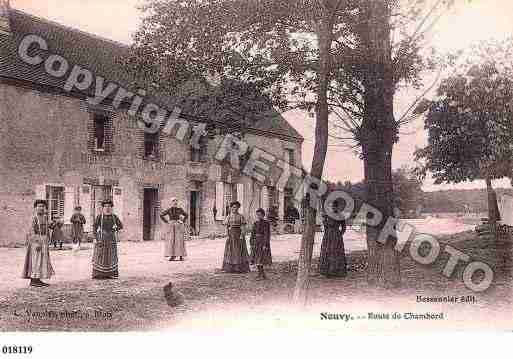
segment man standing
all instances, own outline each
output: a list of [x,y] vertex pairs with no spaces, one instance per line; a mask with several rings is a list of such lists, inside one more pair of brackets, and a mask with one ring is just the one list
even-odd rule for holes
[[48,279],[55,273],[50,260],[49,250],[50,232],[55,224],[50,222],[46,214],[48,206],[46,201],[42,200],[37,200],[34,202],[35,214],[30,224],[26,239],[27,246],[25,260],[23,269],[22,278],[26,279],[30,279],[30,286],[39,287],[45,287],[50,285],[41,281],[41,279]]

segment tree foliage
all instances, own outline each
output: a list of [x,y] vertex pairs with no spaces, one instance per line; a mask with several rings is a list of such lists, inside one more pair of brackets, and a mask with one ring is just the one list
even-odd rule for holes
[[[330,114],[335,114],[337,121],[332,121],[332,127],[348,133],[361,149],[369,197],[386,218],[391,213],[391,164],[392,148],[398,137],[398,129],[403,119],[394,117],[394,94],[401,84],[419,85],[421,71],[430,65],[421,54],[422,40],[425,33],[454,0],[193,0],[189,1],[167,0],[148,0],[144,8],[147,15],[135,38],[135,46],[130,64],[135,73],[140,74],[139,81],[165,91],[174,91],[181,83],[194,76],[212,77],[249,83],[270,99],[271,103],[281,109],[300,108],[316,112],[315,143],[311,174],[315,178],[322,178],[327,148]],[[370,273],[381,281],[391,280],[386,267],[391,265],[395,283],[398,279],[398,261],[391,242],[386,255],[380,255],[381,249],[373,245],[377,232],[367,232],[370,239]],[[300,253],[299,275],[304,288],[312,256],[315,215],[313,210],[308,212]]]
[[424,164],[419,168],[419,174],[426,175],[428,170],[435,179],[435,183],[456,183],[481,179],[495,179],[510,176],[510,163],[513,152],[512,144],[513,126],[513,84],[511,54],[511,45],[506,43],[484,43],[474,49],[463,65],[459,64],[455,73],[443,80],[437,92],[438,98],[426,104],[426,112],[425,127],[428,132],[428,146],[416,151],[415,158]]

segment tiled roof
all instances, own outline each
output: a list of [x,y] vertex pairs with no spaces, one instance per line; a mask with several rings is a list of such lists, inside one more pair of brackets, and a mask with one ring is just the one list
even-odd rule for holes
[[19,44],[26,35],[35,34],[45,39],[49,47],[48,52],[60,55],[67,59],[71,65],[78,65],[86,67],[96,75],[119,83],[124,86],[130,85],[128,78],[116,63],[116,59],[121,59],[127,55],[128,47],[116,42],[111,41],[80,31],[66,27],[44,19],[38,18],[14,9],[10,11],[11,36],[0,35],[0,47],[1,51],[0,62],[0,75],[20,80],[24,80],[43,85],[62,88],[67,77],[60,79],[47,75],[42,65],[37,67],[24,63],[18,55],[17,49]]
[[[49,45],[48,53],[57,54],[67,59],[71,66],[78,65],[87,68],[96,76],[102,76],[107,81],[115,82],[126,89],[135,92],[135,83],[123,69],[122,60],[127,57],[130,48],[126,45],[106,39],[44,19],[36,17],[15,9],[10,9],[10,16],[11,36],[0,34],[0,77],[4,77],[56,88],[63,88],[67,75],[60,79],[51,76],[46,73],[43,64],[37,67],[24,63],[18,55],[17,47],[26,35],[35,34],[44,38]],[[273,110],[251,125],[252,128],[281,136],[302,140],[302,136],[277,112]],[[160,94],[152,94],[151,99],[158,104],[165,106],[176,102],[171,97]],[[182,108],[184,114],[192,116],[192,109]],[[94,85],[90,88],[94,91]]]

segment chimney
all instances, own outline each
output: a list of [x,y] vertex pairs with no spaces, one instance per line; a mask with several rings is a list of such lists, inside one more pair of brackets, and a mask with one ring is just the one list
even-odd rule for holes
[[0,35],[10,35],[11,33],[9,17],[10,7],[9,0],[0,0]]

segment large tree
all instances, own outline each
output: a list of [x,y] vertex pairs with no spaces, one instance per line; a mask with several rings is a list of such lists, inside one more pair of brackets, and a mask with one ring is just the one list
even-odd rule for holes
[[[157,83],[166,90],[171,90],[190,77],[212,74],[223,79],[233,79],[251,83],[270,98],[275,105],[282,106],[296,96],[295,105],[316,112],[315,147],[310,176],[314,178],[322,178],[327,149],[328,133],[328,88],[336,71],[343,63],[342,55],[347,47],[339,45],[338,41],[347,35],[347,22],[355,8],[353,1],[343,0],[320,1],[256,0],[179,1],[165,0],[149,0],[145,8],[147,15],[135,39],[133,69],[146,75],[145,83]],[[306,227],[302,238],[299,262],[298,284],[295,293],[296,301],[305,303],[315,232],[315,206],[306,206]]]
[[[386,287],[393,287],[400,284],[399,256],[395,249],[396,239],[390,236],[384,244],[377,241],[381,230],[389,217],[393,215],[393,196],[392,157],[393,147],[398,139],[400,126],[415,117],[411,112],[433,85],[424,88],[421,79],[423,72],[435,69],[435,64],[423,49],[426,34],[432,30],[437,21],[455,1],[439,0],[403,1],[397,0],[360,0],[350,27],[350,35],[343,39],[346,46],[344,56],[338,57],[343,65],[338,68],[330,85],[329,98],[330,109],[334,115],[330,122],[333,130],[332,137],[344,142],[353,149],[357,149],[364,164],[364,178],[367,201],[382,213],[383,219],[378,226],[367,226],[368,266],[368,283]],[[394,108],[394,100],[399,87],[412,86],[418,89],[423,88],[423,92],[411,105],[408,110],[396,118]]]
[[438,99],[425,103],[421,111],[426,111],[425,127],[428,131],[428,146],[416,151],[416,158],[423,163],[421,171],[424,175],[429,171],[437,183],[457,183],[479,179],[485,180],[488,192],[488,205],[490,222],[494,225],[499,216],[495,192],[492,187],[492,180],[510,176],[511,157],[513,153],[512,141],[513,131],[513,63],[511,59],[512,48],[510,43],[483,43],[465,55],[471,55],[464,63],[458,65],[454,73],[442,82],[437,92]]
[[[400,119],[394,119],[394,95],[400,83],[416,83],[420,71],[425,65],[419,53],[420,45],[424,33],[450,1],[442,0],[195,0],[187,1],[165,0],[148,0],[144,8],[147,14],[136,36],[132,64],[135,71],[143,75],[146,83],[171,92],[180,84],[192,77],[209,75],[251,83],[282,109],[297,107],[316,112],[315,144],[310,176],[322,179],[327,150],[330,111],[342,110],[350,115],[342,120],[357,124],[350,129],[361,148],[369,201],[383,213],[385,219],[392,214],[392,189],[391,162],[393,145],[397,141]],[[393,286],[399,282],[399,263],[392,240],[383,245],[376,241],[380,228],[367,228],[369,253],[369,282]],[[295,297],[297,301],[305,303],[313,246],[315,223],[315,207],[307,206],[306,227],[302,237]]]

